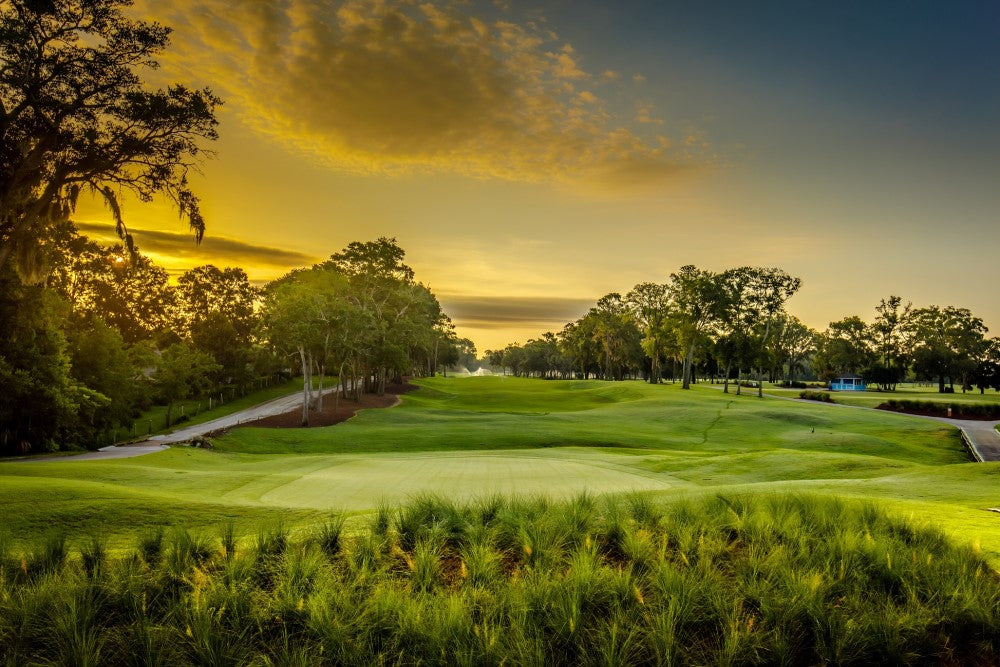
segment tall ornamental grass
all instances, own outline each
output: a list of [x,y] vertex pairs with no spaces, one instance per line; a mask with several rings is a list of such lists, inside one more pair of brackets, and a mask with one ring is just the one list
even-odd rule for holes
[[71,553],[59,534],[23,550],[0,538],[0,655],[4,664],[281,665],[342,664],[572,665],[991,664],[1000,652],[1000,579],[973,547],[957,546],[936,530],[886,515],[874,505],[807,496],[729,495],[662,505],[640,495],[603,501],[584,495],[569,502],[493,497],[461,505],[436,497],[420,497],[400,508],[381,507],[368,527],[352,533],[336,515],[305,539],[294,540],[279,522],[240,531],[226,525],[217,537],[180,530],[148,534],[129,555],[110,555],[98,539]]

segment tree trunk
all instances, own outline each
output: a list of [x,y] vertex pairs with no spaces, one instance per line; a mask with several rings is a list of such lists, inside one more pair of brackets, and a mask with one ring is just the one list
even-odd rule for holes
[[741,397],[742,381],[742,369],[738,367],[737,380],[736,395]]
[[172,411],[173,401],[169,401],[167,405],[166,420],[165,428],[169,428],[171,424],[171,415]]
[[344,373],[344,367],[346,364],[346,360],[341,362],[338,377],[338,386],[334,393],[335,399],[334,414],[335,416],[339,407],[339,402],[341,391],[345,390]]
[[302,416],[301,425],[305,427],[309,424],[308,414],[311,400],[311,360],[307,360],[307,354],[303,347],[299,346],[299,351],[303,377],[303,395]]
[[757,371],[758,385],[758,397],[761,398],[763,397],[762,388],[763,390],[763,377],[762,370],[759,366]]
[[325,364],[318,364],[319,374],[319,378],[318,395],[316,401],[316,410],[322,413],[323,407],[323,394],[325,371]]
[[693,339],[687,353],[684,359],[682,373],[683,373],[682,384],[682,389],[689,389],[691,382],[691,369],[695,347],[695,342]]
[[724,393],[729,393],[729,384],[730,366],[728,363],[725,368],[724,383],[724,390],[723,388]]

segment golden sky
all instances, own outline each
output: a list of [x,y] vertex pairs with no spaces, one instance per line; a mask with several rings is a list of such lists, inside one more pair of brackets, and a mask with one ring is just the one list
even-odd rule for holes
[[[431,286],[463,334],[482,350],[539,335],[581,315],[600,296],[647,280],[662,281],[684,263],[717,270],[741,264],[778,265],[804,280],[789,309],[815,328],[852,313],[869,319],[878,299],[893,292],[919,304],[964,305],[1000,328],[994,256],[1000,240],[996,116],[998,110],[997,37],[973,10],[946,17],[844,8],[839,13],[754,11],[737,2],[726,11],[684,3],[516,2],[432,2],[376,0],[138,0],[135,12],[174,27],[173,42],[151,80],[210,87],[225,99],[216,154],[193,180],[208,224],[205,243],[196,247],[168,202],[129,202],[124,213],[142,250],[175,272],[204,263],[241,266],[258,281],[323,258],[352,241],[396,236],[421,281]],[[106,237],[108,216],[95,201],[77,211],[84,233]]]

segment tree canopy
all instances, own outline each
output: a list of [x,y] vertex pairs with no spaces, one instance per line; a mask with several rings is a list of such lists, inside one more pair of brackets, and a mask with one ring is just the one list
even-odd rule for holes
[[122,216],[121,195],[127,191],[145,202],[160,194],[172,199],[199,241],[206,229],[197,198],[188,185],[187,174],[202,152],[201,141],[216,139],[216,109],[222,102],[209,89],[195,90],[178,83],[156,91],[145,87],[141,74],[157,66],[156,56],[168,46],[170,29],[160,24],[129,19],[123,12],[132,0],[7,0],[0,7],[0,266],[12,260],[21,277],[31,283],[40,280],[51,266],[45,250],[55,226],[68,220],[83,189],[100,196],[112,214],[119,234],[131,253],[134,245]]

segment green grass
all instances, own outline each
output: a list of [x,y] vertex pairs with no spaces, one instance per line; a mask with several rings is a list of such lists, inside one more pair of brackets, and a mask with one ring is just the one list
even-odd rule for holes
[[308,429],[237,429],[217,441],[215,450],[179,448],[132,459],[84,462],[64,461],[0,463],[0,498],[11,533],[19,543],[37,538],[53,525],[65,529],[73,547],[98,534],[114,550],[138,538],[147,524],[209,527],[246,517],[282,516],[294,530],[305,530],[332,507],[349,513],[348,531],[382,503],[400,503],[423,492],[438,491],[462,501],[488,494],[545,494],[559,500],[586,490],[596,494],[635,490],[666,501],[681,494],[691,497],[733,490],[761,492],[811,492],[877,500],[898,515],[925,517],[966,544],[979,543],[985,557],[1000,565],[1000,515],[985,510],[1000,505],[1000,464],[970,464],[954,429],[932,421],[895,414],[725,394],[705,385],[685,392],[677,385],[652,386],[640,383],[566,382],[487,377],[421,380],[421,390],[405,395],[400,407],[363,411],[350,421],[333,427]]
[[365,528],[345,537],[339,517],[296,539],[277,521],[210,534],[182,529],[150,533],[117,557],[96,540],[74,551],[57,535],[14,549],[0,540],[0,652],[8,664],[555,664],[735,665],[744,664],[991,664],[1000,649],[1000,579],[973,547],[959,546],[923,522],[889,516],[871,502],[846,502],[813,495],[726,493],[659,504],[639,495],[603,500],[581,494],[564,503],[490,496],[465,505],[424,495],[400,507],[385,506]]
[[987,557],[1000,564],[1000,516],[984,509],[1000,505],[996,492],[1000,464],[969,464],[954,428],[904,415],[730,395],[702,385],[686,392],[677,385],[652,386],[640,383],[566,382],[486,377],[421,380],[421,391],[407,394],[398,408],[363,411],[343,425],[311,429],[236,429],[216,442],[216,450],[177,448],[139,458],[88,462],[58,461],[0,464],[0,502],[11,509],[7,521],[16,540],[32,540],[53,525],[65,529],[74,544],[98,533],[115,549],[142,533],[146,524],[212,526],[231,520],[280,514],[292,526],[306,526],[331,507],[358,514],[373,510],[380,502],[398,503],[423,492],[440,490],[459,500],[491,493],[542,493],[561,499],[587,489],[593,493],[641,491],[668,499],[678,493],[694,495],[734,489],[811,491],[884,500],[894,511],[928,517],[963,541],[978,541]]

